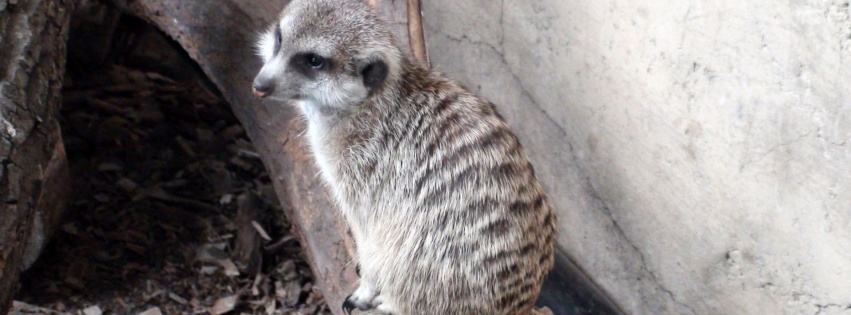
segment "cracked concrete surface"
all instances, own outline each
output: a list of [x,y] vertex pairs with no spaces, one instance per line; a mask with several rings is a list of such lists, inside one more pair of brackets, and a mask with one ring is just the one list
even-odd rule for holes
[[562,217],[559,244],[623,309],[632,314],[851,314],[851,235],[851,61],[851,9],[848,1],[741,2],[669,1],[654,0],[639,2],[556,0],[434,0],[422,2],[427,41],[433,65],[497,105],[518,132]]

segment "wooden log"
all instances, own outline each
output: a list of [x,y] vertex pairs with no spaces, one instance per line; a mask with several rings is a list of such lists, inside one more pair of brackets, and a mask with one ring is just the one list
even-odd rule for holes
[[[255,56],[254,44],[260,32],[268,26],[288,1],[252,1],[226,0],[214,2],[190,0],[112,0],[122,10],[151,22],[178,42],[200,66],[229,102],[258,150],[270,174],[286,214],[294,224],[316,278],[332,311],[336,314],[342,314],[340,307],[345,297],[355,289],[357,278],[352,260],[353,247],[346,228],[317,175],[317,170],[300,134],[305,128],[295,107],[258,100],[251,92],[251,82],[261,66],[259,58]],[[376,9],[390,21],[402,45],[407,45],[407,24],[404,19],[406,6],[403,1],[379,1]]]
[[14,1],[0,0],[0,86],[0,314],[6,314],[17,289],[19,274],[33,263],[60,219],[70,194],[68,167],[57,118],[61,102],[61,86],[64,72],[66,43],[73,0],[24,0]]

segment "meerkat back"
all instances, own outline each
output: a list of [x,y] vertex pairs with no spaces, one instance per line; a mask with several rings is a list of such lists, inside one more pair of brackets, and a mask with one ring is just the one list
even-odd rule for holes
[[492,104],[480,99],[456,83],[404,56],[386,26],[361,0],[293,0],[259,41],[258,51],[265,64],[253,82],[254,94],[297,106],[309,122],[306,137],[322,175],[353,235],[361,279],[358,287],[341,306],[347,314],[356,309],[382,314],[531,314],[545,276],[552,267],[556,219],[551,206],[517,138]]

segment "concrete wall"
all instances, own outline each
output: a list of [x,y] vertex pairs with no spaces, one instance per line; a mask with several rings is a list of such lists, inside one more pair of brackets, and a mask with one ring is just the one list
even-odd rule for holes
[[851,25],[849,1],[765,1],[743,0],[733,1],[423,0],[427,42],[434,66],[496,103],[520,135],[561,214],[560,245],[628,314],[851,314]]

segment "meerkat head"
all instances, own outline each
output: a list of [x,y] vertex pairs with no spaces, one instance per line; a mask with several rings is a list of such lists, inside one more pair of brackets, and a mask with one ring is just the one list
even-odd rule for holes
[[324,113],[344,112],[352,110],[373,94],[379,91],[390,82],[396,80],[401,62],[401,54],[387,28],[362,0],[294,0],[288,4],[277,20],[261,37],[257,45],[258,53],[265,63],[253,82],[253,90],[256,95],[280,101],[297,101],[307,112],[317,111]]

